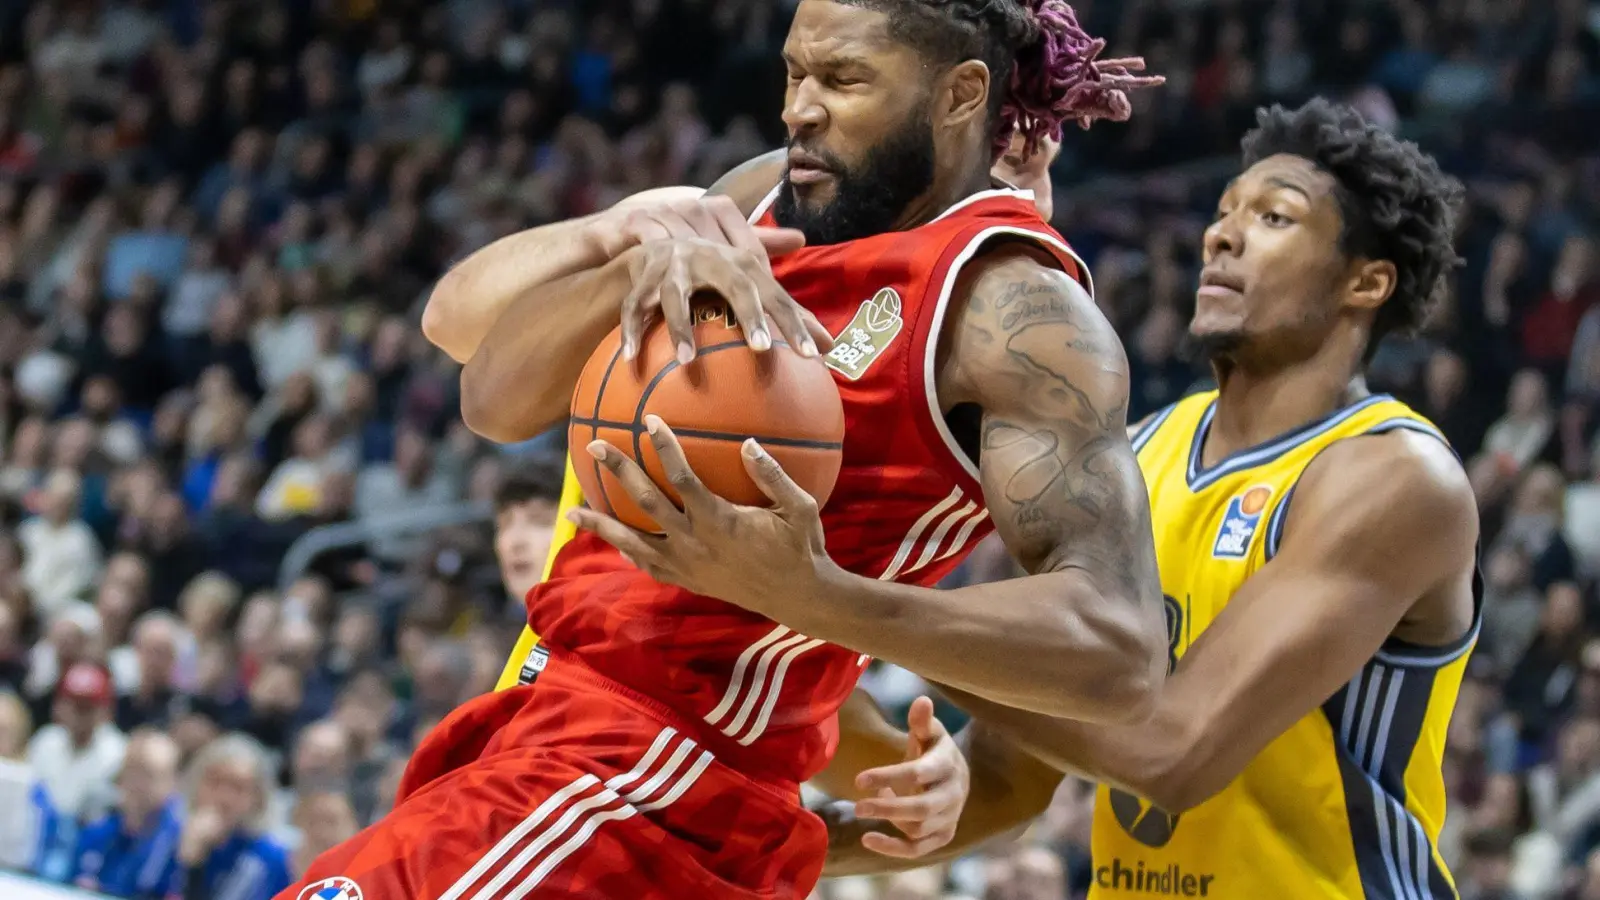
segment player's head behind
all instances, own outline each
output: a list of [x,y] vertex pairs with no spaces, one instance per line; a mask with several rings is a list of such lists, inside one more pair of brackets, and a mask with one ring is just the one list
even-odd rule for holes
[[552,535],[561,494],[563,471],[559,461],[536,459],[522,464],[504,477],[495,492],[495,551],[505,589],[513,596],[522,597],[538,582],[551,545]]
[[790,163],[773,210],[780,224],[801,229],[811,245],[836,244],[892,230],[936,183],[964,183],[985,174],[1020,132],[1030,154],[1068,120],[1125,119],[1131,111],[1123,89],[1144,83],[1118,62],[1095,63],[1105,43],[1085,35],[1066,0],[801,0],[783,50],[789,77],[783,116],[790,135]]
[[1278,106],[1258,111],[1258,125],[1242,142],[1244,171],[1224,192],[1204,243],[1205,262],[1189,336],[1213,362],[1267,369],[1303,363],[1325,352],[1355,351],[1361,365],[1370,359],[1382,337],[1421,327],[1445,292],[1448,274],[1461,263],[1453,245],[1463,187],[1420,148],[1368,123],[1353,109],[1318,98],[1292,110]]

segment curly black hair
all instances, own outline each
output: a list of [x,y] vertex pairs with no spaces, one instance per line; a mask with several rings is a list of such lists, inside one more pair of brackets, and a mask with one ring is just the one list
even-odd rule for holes
[[1448,275],[1463,262],[1454,249],[1456,222],[1465,191],[1459,181],[1441,171],[1437,161],[1415,145],[1367,122],[1355,109],[1316,98],[1293,110],[1278,106],[1257,111],[1257,126],[1241,141],[1245,168],[1274,155],[1287,154],[1305,158],[1333,177],[1343,220],[1341,248],[1348,256],[1391,261],[1398,271],[1394,295],[1377,311],[1367,349],[1368,360],[1386,334],[1413,332],[1425,324],[1447,291]]

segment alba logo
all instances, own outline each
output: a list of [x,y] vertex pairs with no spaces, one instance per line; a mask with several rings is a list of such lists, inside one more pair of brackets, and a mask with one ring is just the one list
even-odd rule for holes
[[1216,559],[1242,559],[1246,558],[1262,517],[1273,494],[1273,488],[1265,485],[1257,485],[1231,499],[1217,535],[1212,554]]

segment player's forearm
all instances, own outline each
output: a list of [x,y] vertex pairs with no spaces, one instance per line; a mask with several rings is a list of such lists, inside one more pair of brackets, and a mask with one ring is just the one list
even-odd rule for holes
[[434,287],[424,310],[421,328],[428,339],[459,362],[468,362],[495,324],[519,297],[561,278],[604,265],[610,257],[594,230],[602,213],[510,234],[480,249],[449,270]]
[[1236,773],[1226,771],[1233,761],[1209,756],[1204,739],[1203,704],[1174,691],[1165,691],[1148,720],[1134,725],[1088,724],[1012,708],[959,690],[947,690],[949,698],[997,736],[1058,771],[1069,772],[1143,796],[1170,813],[1180,813],[1203,801],[1227,784]]
[[579,375],[595,347],[618,324],[620,303],[631,285],[627,252],[605,265],[559,279],[516,298],[493,325],[461,373],[461,405],[464,422],[480,436],[503,443],[526,440],[547,430],[567,417],[572,393]]
[[947,591],[914,587],[857,576],[830,566],[821,576],[814,602],[785,604],[784,624],[796,630],[898,664],[927,678],[1012,706],[1084,721],[1136,721],[1144,717],[1161,682],[1163,667],[1158,619],[1148,622],[1138,599],[1109,596],[1081,570],[1071,568],[1022,578]]
[[913,869],[959,857],[995,839],[1018,831],[1044,812],[1063,776],[1060,772],[1022,750],[998,732],[982,723],[975,723],[957,738],[963,742],[970,770],[970,791],[954,838],[945,847],[913,860],[877,854],[862,846],[862,836],[874,832],[898,836],[893,827],[882,821],[856,818],[851,803],[837,802],[815,810],[828,827],[829,847],[824,872],[828,877],[875,874]]

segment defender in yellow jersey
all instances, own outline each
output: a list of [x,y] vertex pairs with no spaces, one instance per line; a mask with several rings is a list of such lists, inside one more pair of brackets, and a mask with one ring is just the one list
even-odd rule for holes
[[[975,774],[1005,764],[1013,774],[1002,790],[975,790],[951,852],[1043,810],[1062,771],[1099,780],[1093,832],[1093,898],[1158,897],[1433,900],[1457,893],[1435,849],[1445,803],[1440,767],[1450,714],[1479,621],[1476,504],[1459,462],[1434,427],[1395,399],[1369,395],[1359,373],[1382,335],[1417,324],[1457,259],[1451,247],[1459,186],[1415,147],[1370,126],[1348,109],[1315,100],[1299,110],[1268,110],[1244,143],[1246,170],[1226,191],[1205,237],[1205,264],[1190,333],[1211,362],[1220,390],[1187,398],[1134,428],[1134,443],[1149,492],[1168,626],[1171,671],[1149,720],[1135,725],[1084,725],[952,694],[978,717],[969,750]],[[1013,745],[1027,750],[1040,764],[1004,756]]]

